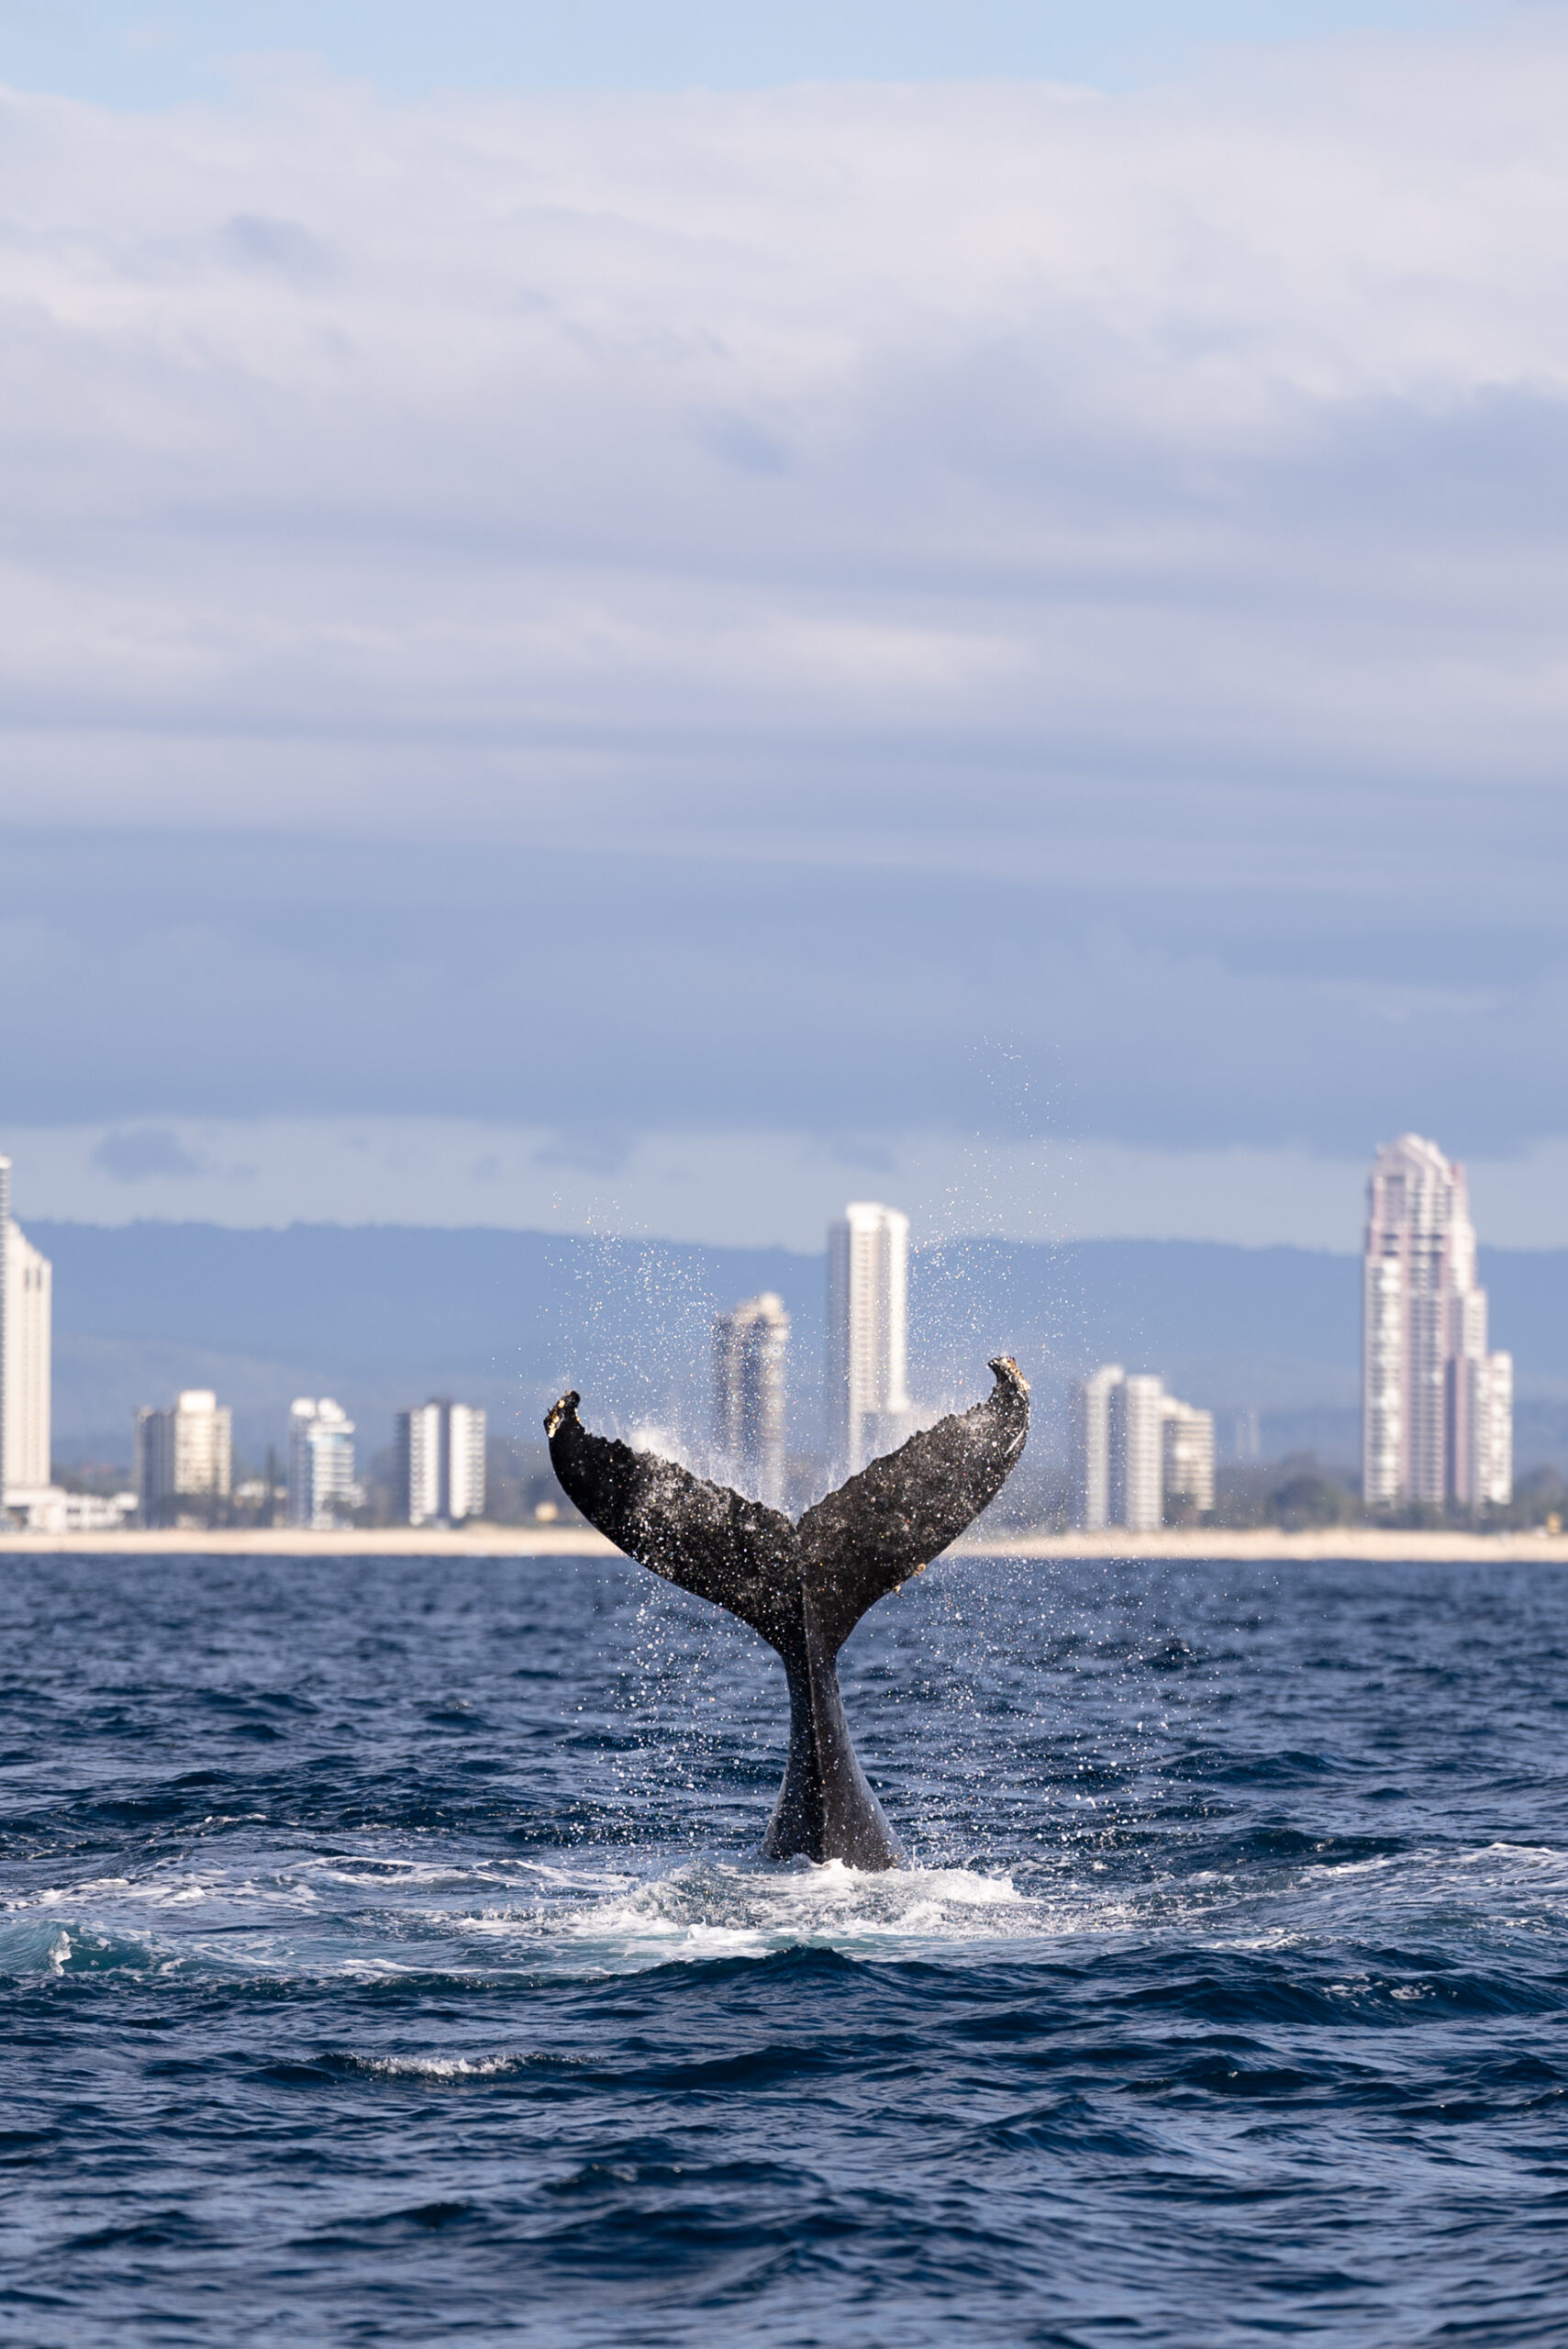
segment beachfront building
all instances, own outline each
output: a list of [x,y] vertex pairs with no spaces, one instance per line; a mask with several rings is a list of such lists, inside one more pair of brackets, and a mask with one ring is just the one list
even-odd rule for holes
[[1072,1460],[1074,1523],[1086,1531],[1118,1526],[1138,1533],[1154,1531],[1163,1523],[1168,1508],[1180,1504],[1207,1513],[1214,1507],[1214,1415],[1168,1395],[1159,1375],[1128,1373],[1120,1363],[1102,1365],[1078,1386],[1073,1396]]
[[1488,1349],[1487,1297],[1475,1277],[1476,1237],[1469,1211],[1464,1167],[1448,1161],[1433,1141],[1407,1133],[1377,1152],[1369,1178],[1363,1272],[1362,1475],[1368,1508],[1415,1503],[1477,1509],[1487,1504],[1506,1505],[1512,1497],[1512,1357]]
[[717,1475],[766,1506],[782,1510],[785,1502],[786,1370],[790,1319],[779,1296],[766,1291],[717,1317],[713,1326],[713,1441]]
[[52,1484],[40,1487],[13,1488],[9,1497],[9,1514],[18,1525],[28,1532],[72,1536],[83,1533],[119,1533],[136,1523],[139,1513],[136,1492],[128,1490],[111,1495],[70,1491]]
[[487,1417],[484,1408],[435,1397],[423,1406],[396,1415],[396,1446],[400,1513],[409,1525],[456,1524],[484,1517],[485,1499]]
[[1114,1364],[1103,1365],[1073,1389],[1072,1449],[1073,1522],[1082,1530],[1100,1531],[1111,1524],[1111,1397],[1126,1377],[1125,1365]]
[[10,1218],[11,1161],[0,1155],[0,1515],[34,1531],[78,1530],[66,1522],[76,1497],[68,1497],[51,1484],[52,1266]]
[[1111,1521],[1134,1532],[1156,1531],[1163,1522],[1163,1407],[1166,1399],[1162,1382],[1156,1375],[1128,1375],[1112,1391],[1110,1405],[1111,1432]]
[[3,1327],[4,1372],[0,1373],[4,1486],[7,1497],[18,1492],[38,1493],[50,1487],[51,1474],[51,1353],[52,1270],[50,1261],[29,1243],[18,1226],[7,1217],[0,1227],[0,1243],[5,1254]]
[[1215,1504],[1215,1422],[1213,1413],[1166,1396],[1162,1401],[1162,1500],[1165,1512],[1183,1506],[1203,1515],[1212,1511]]
[[301,1398],[291,1404],[288,1475],[288,1518],[292,1526],[330,1531],[361,1498],[354,1475],[354,1424],[331,1397]]
[[835,1481],[859,1471],[870,1459],[897,1447],[914,1431],[915,1415],[906,1388],[908,1217],[880,1203],[854,1202],[828,1227],[827,1400],[828,1453]]
[[[6,1348],[8,1275],[8,1249],[0,1244],[0,1509],[5,1507],[5,1493],[7,1481],[6,1453]],[[0,1243],[9,1230],[11,1161],[0,1154]]]
[[210,1519],[230,1498],[232,1466],[231,1411],[219,1406],[212,1390],[185,1390],[169,1409],[144,1408],[135,1415],[135,1451],[138,1515],[143,1527],[167,1526],[185,1519]]

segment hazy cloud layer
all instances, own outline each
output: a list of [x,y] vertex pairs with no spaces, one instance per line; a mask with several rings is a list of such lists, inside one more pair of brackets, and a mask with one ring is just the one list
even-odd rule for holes
[[1550,18],[1485,42],[1354,42],[1238,62],[1173,88],[1117,96],[1002,85],[391,104],[323,78],[261,78],[246,110],[132,118],[38,97],[3,104],[0,653],[7,873],[0,980],[28,1014],[7,1045],[12,1114],[33,1120],[416,1109],[615,1130],[704,1124],[817,1131],[1038,1120],[1140,1143],[1296,1143],[1351,1153],[1407,1121],[1473,1151],[1568,1130],[1561,1063],[1568,558],[1568,48]]
[[[1335,1160],[1297,1148],[1172,1151],[1101,1142],[934,1130],[812,1136],[787,1130],[654,1129],[628,1139],[601,1130],[436,1117],[194,1119],[165,1127],[6,1127],[3,1137],[14,1160],[13,1208],[25,1226],[40,1217],[104,1226],[158,1221],[278,1228],[295,1222],[468,1226],[586,1234],[640,1234],[718,1244],[820,1250],[826,1225],[850,1197],[891,1197],[910,1213],[918,1245],[976,1234],[1035,1241],[1114,1237],[1222,1241],[1254,1248],[1283,1242],[1351,1255],[1359,1248],[1364,1203],[1365,1156]],[[1469,1162],[1473,1210],[1488,1243],[1510,1250],[1568,1250],[1568,1142],[1557,1141],[1518,1158]]]

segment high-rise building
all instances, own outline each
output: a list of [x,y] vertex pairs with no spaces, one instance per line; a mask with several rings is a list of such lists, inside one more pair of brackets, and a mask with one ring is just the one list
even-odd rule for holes
[[136,1473],[139,1514],[143,1526],[165,1526],[183,1514],[209,1515],[230,1496],[232,1467],[230,1409],[219,1407],[211,1390],[183,1391],[171,1409],[139,1409],[135,1421]]
[[1486,1503],[1507,1504],[1512,1494],[1512,1357],[1488,1351],[1486,1295],[1475,1279],[1475,1243],[1463,1166],[1448,1161],[1435,1143],[1412,1133],[1379,1149],[1370,1174],[1363,1271],[1362,1469],[1364,1499],[1369,1508],[1412,1502],[1476,1508]]
[[1099,1531],[1111,1523],[1111,1397],[1126,1376],[1122,1364],[1104,1364],[1074,1389],[1073,1439],[1073,1503],[1074,1523],[1084,1530]]
[[51,1475],[51,1356],[52,1268],[49,1260],[31,1245],[14,1220],[0,1227],[6,1258],[4,1332],[4,1479],[6,1487],[36,1490],[50,1486]]
[[1110,1400],[1111,1441],[1111,1520],[1133,1531],[1156,1531],[1163,1521],[1163,1428],[1165,1396],[1162,1381],[1155,1375],[1129,1375],[1113,1388]]
[[1164,1508],[1182,1502],[1202,1514],[1212,1511],[1215,1504],[1215,1424],[1213,1412],[1185,1404],[1169,1396],[1163,1398],[1162,1438],[1162,1500]]
[[906,1386],[908,1216],[877,1203],[854,1202],[828,1230],[828,1436],[832,1468],[837,1476],[858,1472],[872,1458],[898,1445],[913,1431],[914,1415]]
[[292,1526],[328,1531],[339,1523],[344,1513],[357,1504],[359,1492],[354,1475],[354,1424],[334,1399],[296,1398],[291,1406],[288,1477],[288,1515]]
[[785,1504],[786,1368],[790,1319],[780,1297],[767,1291],[717,1317],[713,1328],[713,1442],[719,1474],[755,1500],[780,1510]]
[[30,1524],[38,1509],[50,1498],[52,1269],[49,1261],[30,1244],[10,1216],[11,1161],[0,1155],[0,1508],[14,1508]]
[[[6,1487],[10,1480],[6,1455],[7,1407],[7,1307],[9,1260],[9,1248],[0,1244],[0,1507],[4,1508]],[[0,1243],[4,1241],[10,1225],[10,1190],[11,1163],[8,1157],[0,1154]]]
[[435,1397],[423,1406],[397,1414],[396,1437],[400,1510],[406,1522],[416,1526],[429,1523],[457,1524],[484,1515],[487,1418],[484,1409]]
[[1161,1378],[1150,1374],[1129,1375],[1119,1363],[1101,1366],[1076,1388],[1073,1398],[1072,1471],[1074,1522],[1085,1531],[1118,1526],[1140,1533],[1156,1530],[1163,1523],[1167,1505],[1181,1500],[1205,1513],[1214,1507],[1214,1416],[1167,1395]]

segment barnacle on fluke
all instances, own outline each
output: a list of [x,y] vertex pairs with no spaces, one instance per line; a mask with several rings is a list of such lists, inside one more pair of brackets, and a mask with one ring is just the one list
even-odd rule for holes
[[991,1396],[963,1414],[950,1416],[869,1465],[794,1522],[783,1514],[702,1479],[670,1460],[592,1433],[578,1419],[579,1394],[570,1391],[554,1405],[544,1421],[555,1474],[575,1507],[628,1555],[677,1586],[735,1614],[776,1649],[784,1665],[790,1698],[790,1742],[784,1779],[763,1842],[766,1856],[835,1859],[869,1870],[899,1865],[899,1849],[854,1752],[837,1680],[836,1659],[846,1638],[870,1607],[918,1572],[962,1532],[995,1496],[1022,1452],[1029,1427],[1029,1386],[1011,1357],[997,1357]]

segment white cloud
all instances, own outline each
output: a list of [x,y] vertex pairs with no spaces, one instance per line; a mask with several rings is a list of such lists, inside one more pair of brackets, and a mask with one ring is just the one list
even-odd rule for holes
[[[42,845],[0,914],[0,955],[26,1012],[9,1073],[15,1114],[186,1134],[180,1119],[367,1113],[580,1125],[601,1108],[628,1152],[671,1133],[895,1136],[994,1123],[972,1071],[998,1035],[1061,1103],[1061,1128],[1156,1153],[1246,1144],[1341,1167],[1408,1122],[1478,1156],[1562,1133],[1562,743],[1568,713],[1568,306],[1563,300],[1568,39],[1548,17],[1477,39],[1362,40],[1229,58],[1170,86],[1110,95],[1013,83],[393,102],[304,69],[259,72],[244,106],[135,117],[20,95],[0,100],[0,812],[17,876],[27,827],[118,826],[114,844]],[[185,1140],[205,1174],[112,1185],[103,1212],[214,1185],[247,1219],[270,1213],[264,1152]],[[439,1174],[454,1217],[489,1143]],[[655,1186],[632,1219],[688,1229]],[[1320,1229],[1304,1174],[1294,1230]]]
[[123,117],[50,99],[6,100],[0,479],[10,525],[0,582],[0,672],[19,744],[2,803],[12,813],[405,822],[439,776],[443,825],[548,827],[552,776],[592,777],[617,829],[682,806],[712,833],[778,801],[775,758],[834,763],[864,806],[887,796],[869,763],[933,736],[948,772],[1016,761],[1160,773],[1196,763],[1250,779],[1249,818],[1267,832],[1266,796],[1328,765],[1395,785],[1420,768],[1462,787],[1554,779],[1568,675],[1548,610],[1566,583],[1560,522],[1568,315],[1561,292],[1568,48],[1549,28],[1485,43],[1368,41],[1236,61],[1179,87],[1113,97],[1005,84],[389,104],[328,79],[261,77],[249,110]]

